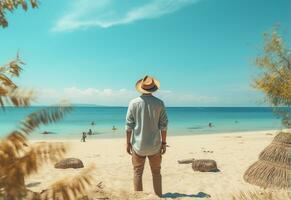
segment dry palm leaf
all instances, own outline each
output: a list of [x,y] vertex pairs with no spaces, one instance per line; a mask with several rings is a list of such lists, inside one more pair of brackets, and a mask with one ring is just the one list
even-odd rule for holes
[[27,149],[27,151],[23,156],[19,158],[8,167],[9,169],[13,169],[14,170],[9,170],[8,177],[13,177],[14,172],[12,171],[23,174],[24,176],[28,176],[32,174],[33,173],[37,173],[39,169],[43,164],[48,163],[53,163],[58,161],[63,158],[66,152],[66,147],[64,144],[60,143],[43,143],[41,144],[33,145]]
[[11,105],[19,107],[20,106],[28,106],[35,98],[34,92],[31,90],[27,90],[19,89],[18,87],[13,81],[10,77],[19,77],[20,74],[22,70],[21,65],[23,65],[24,64],[19,57],[19,53],[18,52],[16,58],[0,68],[0,106],[3,110],[5,105]]
[[28,134],[43,124],[53,123],[63,118],[65,114],[69,112],[72,109],[69,107],[54,107],[50,108],[46,108],[31,114],[20,124],[22,125],[20,129],[11,133],[8,137],[0,141],[0,190],[5,191],[5,195],[8,195],[9,198],[15,197],[14,199],[22,197],[25,193],[24,178],[32,173],[37,172],[42,165],[47,162],[55,162],[62,158],[66,150],[64,144],[45,144],[29,146],[26,139],[25,134]]
[[34,91],[30,90],[19,89],[15,87],[1,87],[0,85],[0,105],[4,110],[4,106],[7,105],[12,105],[18,107],[25,106],[29,106],[32,101],[34,101],[35,97],[35,95]]
[[21,126],[20,131],[26,133],[24,134],[28,134],[32,132],[41,125],[46,125],[52,123],[54,123],[62,119],[63,119],[64,116],[72,110],[72,108],[68,106],[60,106],[56,107],[50,107],[42,109],[27,116],[25,120],[21,122]]
[[93,179],[92,172],[95,168],[93,165],[92,166],[85,169],[78,175],[73,177],[68,177],[55,183],[50,187],[48,189],[41,192],[41,199],[50,200],[48,199],[69,200],[76,199],[81,197],[85,195],[86,193],[86,189],[93,184]]
[[1,75],[0,73],[0,81],[2,85],[10,88],[16,88],[16,86],[11,79],[6,76],[6,75],[2,73]]
[[8,63],[1,67],[0,68],[0,73],[17,77],[19,77],[21,72],[22,72],[22,68],[21,66],[25,64],[20,58],[19,53],[18,51],[16,57],[16,58],[12,60]]
[[30,2],[31,7],[34,8],[38,7],[38,1],[36,0],[4,0],[0,0],[0,26],[2,26],[4,28],[8,26],[8,22],[5,15],[6,15],[5,11],[7,10],[11,12],[16,9],[17,9],[19,5],[20,7],[21,5],[22,9],[26,11],[28,8],[28,2]]
[[12,162],[19,156],[24,153],[24,149],[27,145],[26,143],[27,141],[24,135],[19,132],[15,131],[14,132],[10,134],[7,138],[1,141],[0,142],[0,169],[5,166]]
[[25,155],[19,158],[13,160],[8,164],[1,166],[1,172],[0,172],[2,179],[1,178],[2,184],[2,188],[11,196],[16,197],[25,195],[26,187],[25,189],[24,179],[25,177],[38,172],[40,168],[44,164],[49,162],[53,162],[57,161],[63,157],[66,151],[64,145],[60,144],[51,144],[44,144],[33,146],[28,148],[28,150]]
[[[1,154],[0,161],[1,161],[0,170],[0,189],[5,191],[5,195],[16,198],[24,196],[26,190],[24,182],[24,178],[32,174],[33,173],[37,173],[41,166],[46,163],[59,161],[65,155],[66,149],[64,145],[56,143],[51,143],[39,144],[21,149],[22,153],[22,156],[16,153],[17,151],[12,147],[20,146],[24,139],[18,136],[22,134],[14,134],[13,138],[10,135],[8,139],[0,144],[1,149],[0,153],[3,153],[5,157]],[[16,144],[12,144],[13,141]],[[17,142],[20,145],[16,145]]]
[[[63,118],[65,114],[69,112],[72,109],[69,107],[55,107],[51,108],[45,108],[37,112],[31,114],[21,123],[22,127],[18,130],[13,132],[5,139],[0,142],[0,168],[6,164],[11,162],[23,155],[26,151],[25,147],[27,147],[27,140],[25,135],[30,133],[37,128],[42,124],[47,125],[45,124],[53,123]],[[50,151],[52,151],[54,147],[49,147]],[[32,154],[35,151],[31,151]]]

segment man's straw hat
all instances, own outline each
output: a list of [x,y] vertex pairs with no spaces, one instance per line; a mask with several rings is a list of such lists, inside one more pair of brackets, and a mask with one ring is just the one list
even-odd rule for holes
[[148,76],[145,76],[142,80],[141,78],[138,82],[137,80],[136,86],[136,90],[141,93],[145,94],[149,94],[154,92],[158,90],[160,87],[160,82],[152,77],[147,75]]

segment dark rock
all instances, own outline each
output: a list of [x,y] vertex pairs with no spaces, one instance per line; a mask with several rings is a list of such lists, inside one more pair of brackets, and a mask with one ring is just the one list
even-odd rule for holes
[[84,166],[81,160],[76,158],[69,158],[62,160],[59,162],[55,164],[55,168],[60,169],[66,169],[71,168],[75,169],[80,168],[84,168]]
[[202,159],[200,160],[194,160],[192,163],[192,167],[194,171],[207,172],[217,172],[219,171],[217,167],[217,164],[215,160]]

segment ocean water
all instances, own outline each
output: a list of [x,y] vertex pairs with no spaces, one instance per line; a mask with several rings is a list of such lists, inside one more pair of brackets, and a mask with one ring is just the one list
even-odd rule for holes
[[[169,121],[169,135],[182,135],[201,134],[218,133],[263,130],[273,130],[282,128],[281,121],[273,113],[271,108],[253,107],[169,107],[167,109]],[[34,132],[31,137],[38,138],[80,138],[83,131],[87,132],[90,128],[95,135],[89,137],[120,137],[124,136],[124,129],[125,117],[127,109],[126,107],[74,107],[73,111],[65,117],[65,119],[55,124],[44,126]],[[19,122],[28,114],[37,110],[41,109],[41,107],[33,107],[29,108],[8,108],[4,111],[0,110],[0,137],[3,137],[19,126]],[[41,134],[45,131],[52,133],[50,134]],[[118,129],[113,132],[112,128],[114,126]],[[211,122],[214,126],[212,127],[207,126]],[[90,125],[93,121],[96,125]]]

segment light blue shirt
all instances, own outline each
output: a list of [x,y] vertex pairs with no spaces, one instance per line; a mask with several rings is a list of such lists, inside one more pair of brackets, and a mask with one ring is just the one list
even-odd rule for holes
[[168,120],[167,114],[165,108],[163,101],[151,95],[141,95],[141,96],[132,100],[129,105],[126,118],[126,130],[133,131],[131,140],[133,149],[138,155],[145,156],[153,155],[159,152],[161,147],[161,130],[167,130]]

